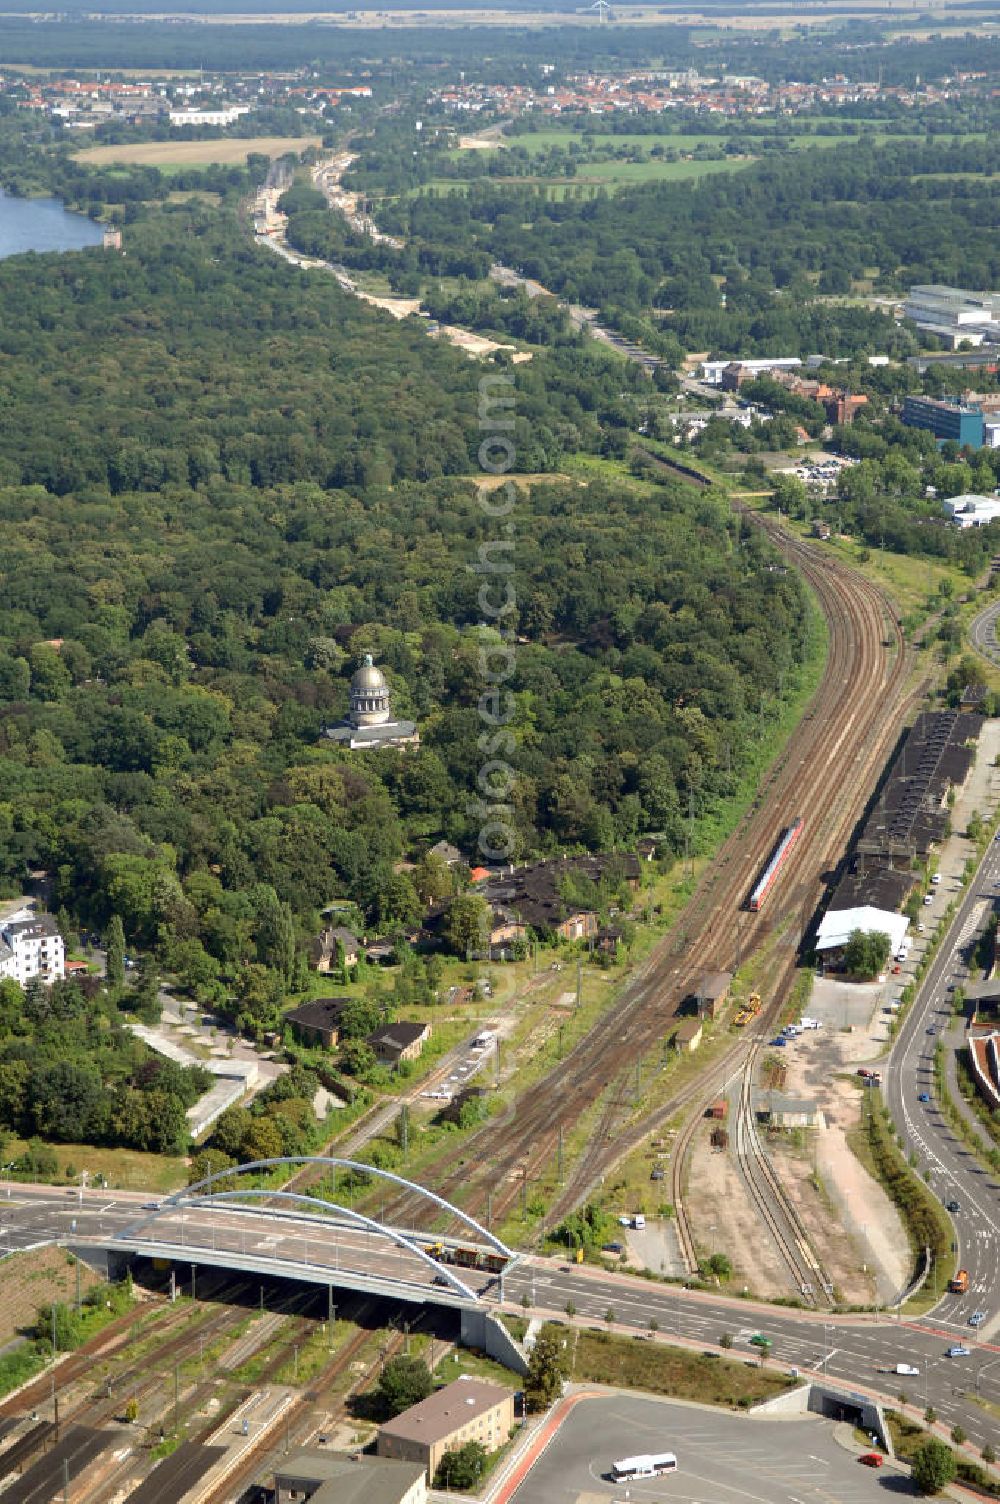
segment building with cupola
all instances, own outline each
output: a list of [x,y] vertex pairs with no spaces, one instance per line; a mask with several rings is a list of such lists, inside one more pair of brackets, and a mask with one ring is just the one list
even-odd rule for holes
[[355,751],[388,746],[406,746],[419,744],[419,733],[413,721],[393,719],[389,689],[383,674],[374,664],[372,656],[368,653],[351,679],[349,713],[347,719],[324,729],[323,736]]

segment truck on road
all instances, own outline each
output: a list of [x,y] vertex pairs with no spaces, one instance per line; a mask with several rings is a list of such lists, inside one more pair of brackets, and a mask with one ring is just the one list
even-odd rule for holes
[[969,1275],[967,1270],[963,1268],[957,1271],[955,1275],[949,1282],[948,1288],[950,1293],[962,1294],[967,1293],[969,1286]]

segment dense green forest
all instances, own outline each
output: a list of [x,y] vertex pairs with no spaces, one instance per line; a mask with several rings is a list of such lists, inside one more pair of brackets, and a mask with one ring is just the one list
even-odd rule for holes
[[[753,74],[775,82],[790,78],[814,83],[838,73],[865,80],[911,85],[916,75],[931,82],[961,71],[996,70],[1000,39],[975,34],[896,38],[889,28],[854,21],[817,39],[804,34],[788,37],[775,30],[713,33],[668,21],[661,25],[558,24],[533,28],[527,46],[523,26],[339,27],[335,25],[227,24],[89,19],[42,19],[0,15],[0,55],[9,63],[44,67],[240,69],[355,67],[397,81],[413,76],[414,67],[449,65],[463,70],[468,79],[540,79],[542,63],[564,71],[622,67],[698,67],[704,74],[716,69]],[[142,8],[127,0],[130,13]]]
[[[196,1067],[186,1068],[155,1054],[128,1030],[116,1003],[98,986],[69,980],[46,987],[32,981],[24,993],[14,980],[0,980],[0,1129],[56,1142],[110,1144],[157,1152],[180,1152],[187,1146],[188,1134],[185,1112],[212,1083],[208,1072]],[[127,1001],[138,1005],[142,996],[136,989]]]
[[[13,258],[0,264],[0,295],[8,312],[0,338],[0,527],[3,591],[0,619],[0,874],[11,892],[36,865],[53,872],[56,902],[91,925],[121,915],[130,944],[158,948],[162,961],[242,1018],[270,1016],[325,902],[347,896],[383,931],[420,914],[417,885],[395,865],[445,834],[473,852],[482,684],[476,551],[496,530],[475,498],[479,366],[427,337],[417,320],[397,324],[342,293],[328,274],[301,274],[250,243],[229,214],[188,204],[144,208],[127,228],[127,253]],[[517,507],[516,818],[524,851],[627,844],[651,827],[679,850],[689,790],[706,813],[735,785],[746,749],[768,724],[804,653],[808,627],[804,594],[755,533],[741,535],[722,500],[678,484],[642,487],[599,474],[588,485],[556,474],[564,458],[608,452],[633,418],[646,378],[575,338],[516,371],[517,467],[553,476],[522,493]],[[366,649],[387,669],[397,711],[419,721],[419,751],[355,755],[319,740],[323,725],[345,713],[350,672]]]
[[[995,229],[1000,212],[1000,185],[992,173],[991,141],[894,142],[881,148],[863,139],[844,147],[766,160],[732,175],[720,174],[694,184],[662,183],[584,199],[549,197],[543,188],[474,184],[461,193],[437,192],[382,203],[380,227],[403,236],[407,248],[395,253],[383,246],[357,250],[357,256],[405,270],[426,268],[460,251],[466,259],[477,250],[517,268],[569,301],[601,307],[609,316],[647,314],[654,307],[671,311],[660,319],[661,352],[678,360],[685,349],[709,349],[721,355],[824,353],[836,358],[868,350],[900,355],[914,348],[909,335],[881,312],[843,299],[856,280],[867,278],[877,290],[899,290],[921,281],[976,287],[998,285],[1000,265]],[[364,183],[364,157],[354,169],[354,181]]]

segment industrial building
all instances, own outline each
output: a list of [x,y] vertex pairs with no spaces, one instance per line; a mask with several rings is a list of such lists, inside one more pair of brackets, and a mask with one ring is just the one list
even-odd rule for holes
[[673,1034],[673,1044],[675,1049],[680,1052],[693,1052],[699,1047],[703,1037],[703,1020],[699,1017],[684,1018],[680,1023]]
[[792,1097],[774,1089],[766,1088],[753,1093],[753,1110],[757,1121],[769,1127],[786,1129],[826,1127],[825,1119],[816,1102],[811,1100]]
[[932,851],[944,840],[948,828],[950,792],[962,788],[973,766],[976,744],[984,723],[983,716],[965,711],[922,712],[901,744],[819,924],[815,945],[832,964],[853,930],[889,933],[895,955],[906,936],[907,920],[899,912],[912,893],[924,883],[923,870]]
[[431,1483],[445,1452],[456,1450],[468,1442],[477,1441],[488,1451],[493,1451],[506,1442],[514,1425],[513,1392],[491,1382],[463,1375],[380,1427],[377,1442],[377,1455],[418,1464],[424,1468]]
[[943,285],[913,285],[903,306],[904,315],[913,320],[919,329],[944,341],[954,349],[964,342],[977,347],[985,342],[1000,342],[1000,294],[975,292]]
[[1000,495],[986,496],[968,493],[942,500],[942,506],[953,522],[961,529],[984,526],[1000,518]]
[[716,1018],[726,1002],[733,979],[733,973],[726,971],[713,971],[703,973],[698,982],[694,992],[695,1003],[699,1014],[706,1015],[712,1019]]
[[981,448],[985,440],[983,413],[979,408],[923,397],[909,396],[904,399],[902,420],[905,425],[931,431],[939,442],[954,441],[961,447]]
[[769,357],[742,361],[724,360],[706,360],[701,363],[701,379],[705,384],[722,387],[723,383],[723,373],[732,368],[738,368],[743,380],[751,380],[774,371],[799,369],[802,365],[801,359],[796,357]]
[[859,930],[865,933],[884,933],[889,935],[891,953],[896,954],[904,943],[909,921],[900,913],[872,906],[864,906],[853,908],[828,910],[821,922],[817,933],[816,950],[827,960],[838,960],[852,933]]

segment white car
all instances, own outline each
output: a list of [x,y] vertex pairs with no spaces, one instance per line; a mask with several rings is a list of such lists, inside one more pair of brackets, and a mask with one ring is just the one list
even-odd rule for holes
[[896,1365],[895,1371],[897,1375],[906,1376],[919,1376],[920,1371],[919,1368],[910,1364],[902,1363]]

